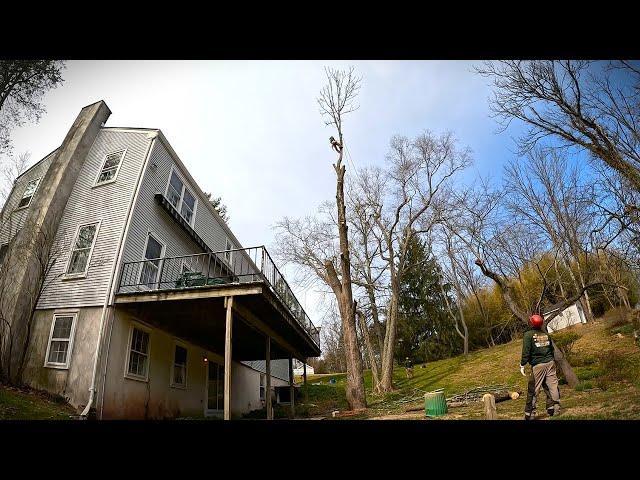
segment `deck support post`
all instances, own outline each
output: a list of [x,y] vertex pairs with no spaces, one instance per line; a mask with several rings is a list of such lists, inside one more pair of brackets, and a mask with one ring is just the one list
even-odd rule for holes
[[303,365],[303,377],[304,393],[304,397],[305,403],[308,403],[308,396],[307,375],[307,366],[306,362],[307,360],[305,357]]
[[290,407],[291,413],[290,411],[291,418],[295,418],[295,414],[294,385],[293,364],[292,357],[289,357],[289,367],[290,389]]
[[273,413],[271,391],[271,339],[268,335],[266,338],[266,367],[265,390],[266,412],[267,412],[266,417],[269,420],[273,420]]
[[230,408],[231,404],[231,380],[232,358],[232,338],[233,316],[233,296],[225,297],[226,319],[225,337],[224,368],[224,420],[230,420],[231,416]]

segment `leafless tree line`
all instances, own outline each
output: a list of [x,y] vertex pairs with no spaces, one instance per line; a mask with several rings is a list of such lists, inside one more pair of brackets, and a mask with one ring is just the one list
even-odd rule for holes
[[[472,330],[480,329],[488,346],[520,331],[531,313],[556,308],[557,312],[577,301],[582,302],[589,319],[593,317],[592,295],[603,295],[611,306],[632,307],[631,291],[638,286],[639,231],[637,130],[634,117],[637,113],[638,71],[633,64],[624,62],[603,67],[586,62],[490,62],[477,71],[493,81],[496,93],[491,106],[505,127],[516,118],[531,127],[520,141],[520,157],[506,165],[501,181],[479,178],[470,183],[462,181],[461,174],[471,162],[470,149],[459,146],[452,132],[439,135],[426,131],[413,139],[394,135],[384,166],[375,166],[354,170],[345,181],[344,170],[338,181],[347,187],[336,212],[329,203],[304,219],[285,218],[276,225],[276,242],[281,260],[305,267],[299,272],[328,286],[327,261],[337,270],[347,256],[351,276],[354,321],[358,353],[371,372],[375,391],[383,393],[393,389],[392,376],[397,331],[399,287],[406,272],[416,266],[407,264],[407,246],[411,238],[419,237],[428,244],[454,294],[451,302],[446,294],[448,314],[467,354]],[[557,361],[571,387],[578,381],[562,352],[557,352]],[[508,314],[498,320],[488,295],[494,288]],[[623,71],[628,84],[616,89],[608,75]],[[481,320],[468,324],[471,308]]]

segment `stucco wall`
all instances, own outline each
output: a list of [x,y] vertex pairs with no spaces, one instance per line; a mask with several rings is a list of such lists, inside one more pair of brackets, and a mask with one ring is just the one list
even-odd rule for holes
[[[94,308],[37,310],[35,314],[30,345],[25,367],[24,378],[30,386],[64,396],[72,405],[80,410],[85,406],[88,400],[92,369],[101,313],[102,309],[98,307]],[[45,367],[45,357],[54,313],[63,313],[71,311],[78,311],[69,365],[68,369]]]
[[[200,417],[204,415],[206,398],[207,364],[202,360],[205,356],[211,361],[223,364],[224,358],[202,348],[176,338],[163,331],[138,321],[128,314],[119,310],[115,310],[112,329],[104,390],[104,399],[99,402],[98,409],[104,419],[127,418],[153,418]],[[259,397],[260,373],[237,362],[232,363],[232,386],[231,409],[234,416],[262,407]],[[125,376],[125,370],[130,330],[134,323],[150,332],[149,365],[149,381],[134,380]],[[174,351],[174,343],[177,339],[187,350],[187,388],[177,388],[170,385]],[[284,381],[273,378],[272,385],[287,385]]]

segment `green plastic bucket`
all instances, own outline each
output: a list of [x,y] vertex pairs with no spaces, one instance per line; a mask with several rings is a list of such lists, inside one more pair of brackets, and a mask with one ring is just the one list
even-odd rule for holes
[[446,399],[444,393],[444,389],[439,389],[432,392],[429,392],[424,395],[425,401],[425,415],[428,417],[434,417],[443,415],[447,413],[447,406]]

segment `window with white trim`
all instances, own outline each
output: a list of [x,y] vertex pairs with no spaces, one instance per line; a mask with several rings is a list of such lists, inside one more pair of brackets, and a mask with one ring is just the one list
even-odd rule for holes
[[172,379],[171,386],[186,387],[187,371],[187,349],[179,344],[175,344],[174,357],[172,372]]
[[232,263],[233,252],[231,250],[234,248],[232,243],[231,242],[228,238],[226,238],[226,242],[224,256],[228,264]]
[[77,313],[66,313],[64,314],[54,314],[46,353],[45,366],[59,368],[67,368],[69,367],[75,324]]
[[128,376],[130,376],[141,379],[148,379],[149,353],[150,334],[146,331],[132,325],[131,329],[130,342],[128,352],[127,369],[126,371]]
[[34,195],[39,185],[41,179],[40,178],[29,181],[27,184],[22,197],[18,204],[17,208],[25,208],[29,206]]
[[159,241],[149,232],[145,249],[144,260],[146,260],[142,265],[141,274],[139,284],[154,287],[158,280],[158,274],[164,249],[164,245]]
[[169,201],[186,221],[191,225],[193,224],[193,219],[196,206],[196,198],[189,188],[188,188],[174,169],[172,172],[167,188],[167,192],[166,197]]
[[260,376],[259,397],[261,401],[265,401],[265,379],[265,374],[260,374]]
[[76,238],[73,245],[66,273],[69,275],[82,275],[87,272],[92,252],[96,241],[99,222],[89,224],[81,225],[78,230]]
[[126,150],[120,150],[106,155],[101,169],[96,180],[95,185],[99,185],[115,181],[121,165]]

